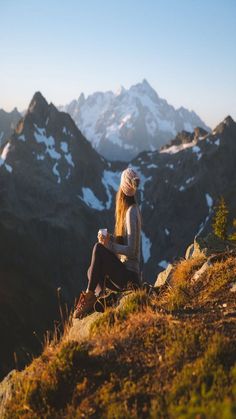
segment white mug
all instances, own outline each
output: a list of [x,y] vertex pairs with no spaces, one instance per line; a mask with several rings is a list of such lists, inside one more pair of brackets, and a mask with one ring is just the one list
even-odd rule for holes
[[103,229],[99,229],[98,234],[99,235],[103,235],[101,236],[106,237],[108,232],[107,228],[101,228]]

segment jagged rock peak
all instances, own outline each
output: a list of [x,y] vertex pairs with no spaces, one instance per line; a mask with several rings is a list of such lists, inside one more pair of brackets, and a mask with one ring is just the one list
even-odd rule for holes
[[12,111],[8,112],[3,109],[0,109],[0,114],[3,116],[20,116],[20,114],[17,108],[18,107],[14,107],[14,109]]
[[133,90],[137,90],[143,93],[149,94],[150,95],[154,95],[156,99],[157,97],[158,99],[158,95],[157,93],[145,78],[144,78],[141,83],[138,83],[130,88],[131,92]]
[[78,105],[81,106],[84,104],[85,100],[85,96],[83,92],[82,92],[79,97],[78,100]]
[[217,125],[215,129],[213,130],[213,134],[220,134],[224,131],[226,127],[229,128],[234,128],[236,127],[236,123],[230,115],[228,115],[221,123]]
[[124,86],[120,85],[115,94],[117,96],[119,96],[126,92],[126,88],[125,90]]
[[235,125],[235,121],[233,119],[229,114],[224,120],[223,122],[228,126],[233,125]]
[[28,110],[28,112],[32,113],[37,112],[48,107],[48,103],[42,94],[39,91],[35,93],[30,103]]

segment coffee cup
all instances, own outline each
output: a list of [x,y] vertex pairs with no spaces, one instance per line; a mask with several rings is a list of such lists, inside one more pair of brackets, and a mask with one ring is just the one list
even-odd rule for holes
[[99,229],[98,234],[99,235],[100,235],[105,238],[107,236],[108,232],[107,228],[101,228],[103,229]]

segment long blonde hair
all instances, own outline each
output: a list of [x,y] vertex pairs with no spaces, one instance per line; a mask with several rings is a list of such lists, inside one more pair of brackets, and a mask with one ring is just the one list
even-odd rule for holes
[[131,205],[136,204],[136,200],[134,196],[126,196],[120,187],[116,195],[116,199],[115,220],[115,230],[114,232],[115,236],[124,236],[125,232],[125,219],[126,213],[128,209]]

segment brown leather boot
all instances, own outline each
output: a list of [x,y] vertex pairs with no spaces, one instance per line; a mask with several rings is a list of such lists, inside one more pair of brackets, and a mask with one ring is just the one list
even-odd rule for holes
[[91,291],[86,292],[82,291],[80,295],[80,297],[73,315],[73,318],[82,318],[91,311],[97,299],[97,298],[93,292]]

